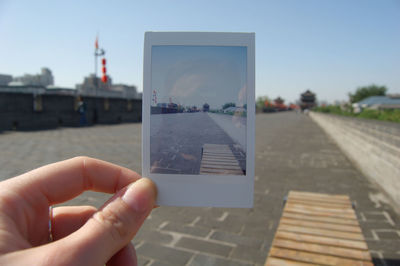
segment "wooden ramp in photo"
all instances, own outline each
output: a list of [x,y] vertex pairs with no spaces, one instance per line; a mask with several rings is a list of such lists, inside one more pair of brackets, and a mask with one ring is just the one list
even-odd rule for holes
[[348,195],[333,195],[305,192],[290,191],[282,216],[265,265],[336,265],[373,265],[369,251],[350,201]]
[[204,144],[202,150],[202,157],[200,169],[200,174],[203,175],[244,175],[244,174],[236,158],[228,145],[212,144]]

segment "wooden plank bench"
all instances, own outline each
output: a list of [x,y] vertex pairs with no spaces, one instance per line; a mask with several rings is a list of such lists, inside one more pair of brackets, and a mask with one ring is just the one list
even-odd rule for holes
[[236,158],[228,145],[214,144],[204,144],[202,150],[202,157],[200,169],[200,175],[208,175],[212,174],[219,175],[244,175],[243,171],[242,171]]
[[369,251],[350,201],[348,195],[333,195],[305,192],[290,191],[283,212],[281,219],[268,256],[265,265],[339,265],[373,265]]

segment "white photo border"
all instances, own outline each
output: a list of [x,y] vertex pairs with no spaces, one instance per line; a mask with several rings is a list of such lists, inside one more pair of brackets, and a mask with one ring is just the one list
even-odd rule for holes
[[[251,208],[253,204],[254,184],[254,169],[255,155],[254,151],[255,131],[255,33],[230,33],[208,32],[146,32],[144,43],[142,122],[142,175],[151,179],[156,183],[158,191],[157,205],[179,206],[228,207]],[[246,154],[246,176],[220,175],[200,175],[188,175],[158,174],[150,172],[150,136],[151,88],[152,76],[151,69],[152,47],[164,45],[211,46],[240,46],[247,47],[247,89],[246,93],[247,97]]]

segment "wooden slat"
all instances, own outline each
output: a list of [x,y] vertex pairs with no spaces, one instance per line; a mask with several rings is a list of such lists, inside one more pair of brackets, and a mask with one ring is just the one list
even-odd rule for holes
[[327,237],[310,235],[306,234],[293,233],[293,232],[278,231],[275,236],[277,238],[281,238],[298,241],[300,242],[313,243],[323,245],[348,248],[363,250],[368,250],[368,248],[365,242],[364,241],[350,240],[340,239]]
[[339,209],[337,208],[330,208],[317,206],[307,205],[295,203],[288,202],[287,205],[287,207],[299,208],[302,209],[317,212],[317,213],[324,212],[328,212],[338,214],[352,214],[351,216],[355,217],[354,212],[352,209],[347,208],[343,207]]
[[203,147],[202,159],[200,167],[200,174],[208,174],[231,175],[244,175],[244,174],[236,158],[232,152],[228,145],[208,144],[204,144]]
[[295,225],[303,227],[316,228],[334,230],[332,231],[352,232],[357,233],[361,233],[361,230],[359,226],[349,225],[343,225],[335,224],[324,222],[314,222],[306,221],[299,219],[292,219],[283,217],[282,216],[281,221],[282,224]]
[[241,172],[241,168],[237,165],[221,165],[213,164],[203,163],[202,166],[202,168],[215,169],[219,169],[236,170],[240,170]]
[[278,238],[274,240],[274,247],[277,247],[309,252],[321,254],[326,255],[331,255],[346,258],[352,259],[367,260],[367,261],[372,259],[368,251],[356,250],[357,249],[346,248],[327,246],[316,244],[307,243],[289,240]]
[[315,264],[308,263],[296,261],[289,260],[272,257],[270,257],[265,265],[266,266],[315,266]]
[[334,217],[327,217],[311,215],[304,214],[298,213],[284,212],[282,216],[283,217],[287,218],[300,219],[306,221],[324,222],[337,224],[350,225],[354,225],[358,226],[359,225],[357,220],[350,219],[346,219]]
[[318,211],[320,212],[304,209],[305,208],[289,207],[286,206],[285,208],[287,212],[297,213],[310,215],[326,217],[333,217],[340,218],[351,219],[356,220],[357,219],[355,215],[356,214],[336,213],[329,212],[323,211]]
[[209,160],[203,160],[203,162],[209,165],[232,165],[236,166],[237,165],[237,161],[217,161],[211,160],[213,161]]
[[200,170],[201,174],[216,174],[233,175],[243,175],[243,173],[242,171],[234,170],[227,170],[215,169],[211,169],[201,168]]
[[296,226],[281,224],[280,224],[278,228],[278,230],[284,231],[301,233],[306,234],[322,236],[341,239],[358,240],[363,241],[364,237],[359,233],[341,232],[323,229],[315,228],[311,228]]
[[287,249],[272,247],[270,251],[271,256],[275,257],[297,261],[317,264],[322,265],[341,265],[345,266],[350,265],[348,266],[359,265],[369,265],[373,266],[372,262],[362,261],[358,260],[346,259],[334,256],[326,255],[322,255],[309,252],[291,250]]
[[305,197],[307,198],[301,197],[299,197],[295,196],[297,197],[292,197],[290,198],[291,200],[306,201],[313,203],[313,202],[329,204],[343,204],[349,206],[351,206],[351,202],[350,201],[342,200],[336,201],[338,200],[320,199],[321,198],[316,199]]
[[312,201],[300,199],[295,199],[291,198],[286,201],[289,203],[302,204],[307,206],[311,205],[312,206],[317,206],[331,208],[349,208],[349,204],[351,203],[331,202]]
[[328,194],[309,192],[304,192],[294,191],[290,191],[288,196],[290,197],[293,196],[303,197],[318,198],[322,198],[332,200],[330,199],[340,200],[344,200],[348,201],[350,200],[349,196],[345,195],[332,194]]

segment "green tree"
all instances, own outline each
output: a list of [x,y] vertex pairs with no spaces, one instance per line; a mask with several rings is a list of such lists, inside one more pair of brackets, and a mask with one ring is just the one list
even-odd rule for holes
[[384,86],[380,86],[373,84],[372,85],[360,87],[359,86],[354,94],[350,93],[349,94],[349,98],[351,103],[355,103],[360,101],[371,96],[382,96],[386,95],[387,88]]
[[225,103],[222,108],[223,109],[225,109],[230,107],[234,107],[237,105],[235,103],[231,102],[229,103]]
[[259,96],[256,101],[256,107],[257,109],[261,109],[261,110],[265,107],[265,103],[266,101],[270,102],[270,99],[266,96]]

